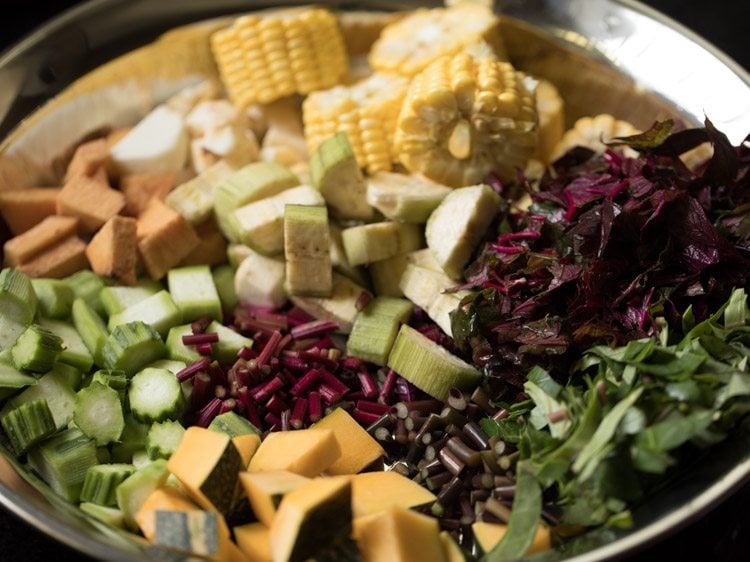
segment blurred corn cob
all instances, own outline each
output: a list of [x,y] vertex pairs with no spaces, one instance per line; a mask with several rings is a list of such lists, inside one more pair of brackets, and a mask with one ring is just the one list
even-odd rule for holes
[[338,132],[346,132],[358,164],[372,173],[381,170],[390,170],[395,157],[393,150],[393,136],[396,122],[408,85],[408,79],[397,75],[376,73],[350,86],[337,86],[328,90],[314,92],[307,97],[303,104],[303,119],[308,147],[311,153],[324,141]]
[[420,9],[385,27],[371,49],[369,59],[370,64],[376,71],[397,73],[409,76],[417,74],[441,56],[457,54],[472,44],[482,44],[485,49],[501,59],[506,58],[497,18],[489,8],[472,3],[467,3],[448,8]]
[[537,140],[537,114],[532,86],[525,83],[527,79],[508,63],[487,58],[477,59],[466,53],[440,58],[412,80],[397,123],[395,139],[395,147],[399,161],[412,172],[419,172],[436,181],[454,187],[470,185],[481,182],[491,171],[505,179],[515,178],[517,168],[522,168],[535,151]]
[[[637,128],[627,121],[619,120],[609,114],[600,114],[593,117],[584,117],[577,120],[571,129],[565,132],[562,138],[556,145],[552,152],[551,161],[558,159],[571,149],[577,146],[582,146],[598,152],[604,152],[607,147],[604,143],[609,141],[616,137],[630,136],[640,132]],[[637,156],[636,152],[626,146],[624,153],[630,156]]]
[[214,33],[211,38],[211,45],[222,79],[233,102],[240,107],[246,107],[253,103],[269,103],[282,97],[297,93],[306,94],[315,90],[329,88],[338,83],[347,71],[347,58],[343,40],[336,17],[324,8],[303,8],[272,11],[264,14],[240,16],[232,26]]

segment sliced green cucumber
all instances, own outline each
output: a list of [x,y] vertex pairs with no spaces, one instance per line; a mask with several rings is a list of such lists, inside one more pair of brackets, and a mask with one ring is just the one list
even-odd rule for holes
[[141,321],[136,321],[117,326],[110,335],[102,350],[104,366],[109,369],[122,370],[129,376],[133,375],[146,364],[162,358],[166,355],[166,348],[159,334],[150,326]]
[[168,291],[163,290],[135,304],[120,312],[110,316],[108,324],[110,331],[114,330],[117,326],[131,322],[138,321],[148,324],[164,338],[170,328],[180,323],[182,314]]
[[74,422],[87,436],[95,440],[96,444],[100,446],[119,440],[125,425],[122,406],[118,392],[115,389],[95,381],[77,393],[74,411]]
[[171,269],[167,274],[169,290],[182,316],[182,322],[189,322],[205,316],[218,320],[222,320],[222,311],[221,302],[209,266],[199,265]]
[[177,419],[181,414],[185,406],[185,402],[180,383],[174,374],[165,369],[146,368],[136,374],[131,381],[128,393],[131,411],[136,419],[146,422],[157,422],[169,419]]
[[74,292],[66,282],[58,279],[44,279],[31,279],[31,282],[38,299],[38,310],[41,316],[54,319],[63,320],[69,318],[73,301],[75,297]]

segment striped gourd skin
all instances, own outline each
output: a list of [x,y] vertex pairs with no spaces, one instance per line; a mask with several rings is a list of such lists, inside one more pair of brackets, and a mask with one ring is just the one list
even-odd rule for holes
[[204,511],[176,511],[156,510],[155,515],[155,534],[153,543],[179,552],[213,558],[219,555],[220,543],[218,515],[214,512]]
[[350,86],[337,86],[328,90],[314,92],[307,97],[303,104],[303,119],[308,146],[311,154],[323,142],[338,132],[345,132],[350,142],[358,164],[370,173],[382,170],[390,170],[395,159],[393,148],[393,139],[397,118],[407,90],[408,78],[392,74],[376,73]]
[[223,81],[234,103],[240,107],[246,107],[254,103],[268,103],[293,94],[306,94],[316,90],[325,89],[339,83],[347,71],[347,57],[343,40],[336,17],[326,9],[317,8],[298,10],[284,10],[264,15],[249,15],[238,18],[231,27],[216,32],[211,38],[212,49]]

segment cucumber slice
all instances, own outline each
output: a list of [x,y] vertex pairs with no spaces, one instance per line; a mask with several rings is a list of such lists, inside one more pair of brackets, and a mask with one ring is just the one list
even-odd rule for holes
[[12,349],[13,362],[18,368],[40,373],[50,370],[56,359],[63,349],[63,340],[59,336],[36,324],[32,324],[21,334]]
[[133,473],[117,487],[116,492],[117,505],[122,512],[127,527],[133,530],[138,530],[134,517],[140,508],[151,493],[166,482],[169,475],[166,460],[160,459],[149,464]]
[[127,388],[129,383],[129,379],[123,371],[115,370],[101,369],[94,373],[91,380],[91,384],[98,383],[108,387],[116,391],[121,403],[123,402],[126,395]]
[[134,286],[111,286],[103,288],[100,297],[107,316],[111,316],[120,312],[130,307],[163,290],[163,286],[157,281],[149,279],[142,279]]
[[96,365],[103,366],[103,361],[102,350],[107,340],[109,334],[105,324],[101,317],[82,298],[74,299],[71,311],[72,321],[84,344],[92,356]]
[[100,297],[105,284],[104,280],[94,272],[89,270],[83,270],[66,277],[64,280],[73,291],[76,298],[82,298],[95,311],[100,315],[104,315],[105,311]]
[[22,325],[28,325],[35,316],[37,308],[37,296],[29,278],[21,272],[12,268],[5,268],[0,273],[0,316]]
[[169,292],[164,289],[157,293],[135,304],[120,312],[110,316],[108,324],[110,331],[123,324],[138,321],[148,324],[163,337],[167,334],[170,328],[180,323],[181,319],[181,312]]
[[37,378],[27,374],[22,373],[11,365],[4,364],[0,363],[0,389],[4,389],[17,390],[29,386],[33,386],[37,384]]
[[6,433],[16,454],[22,455],[32,446],[55,432],[56,428],[54,421],[46,400],[42,399],[25,403],[13,409],[1,419],[2,426]]
[[79,507],[86,514],[112,527],[120,529],[125,527],[122,511],[116,508],[107,507],[88,502],[82,502]]
[[389,219],[401,222],[424,224],[432,213],[446,196],[453,190],[449,187],[435,183],[422,176],[381,171],[368,178],[367,185],[367,201]]
[[185,402],[180,384],[175,375],[166,369],[145,368],[132,378],[128,394],[131,411],[136,419],[146,422],[157,422],[169,419],[177,419],[181,414],[185,406]]
[[168,287],[174,301],[181,314],[182,322],[189,322],[205,316],[218,320],[222,320],[222,311],[221,302],[209,266],[202,265],[200,266],[191,266],[171,269],[168,273]]
[[154,422],[149,430],[146,440],[146,449],[149,459],[154,460],[161,458],[168,460],[177,448],[185,433],[184,427],[177,421]]
[[73,291],[68,284],[60,279],[31,279],[31,283],[38,300],[38,310],[41,316],[54,319],[63,320],[68,318],[71,313],[71,309],[75,296]]
[[135,472],[135,467],[130,464],[116,464],[101,464],[90,467],[86,474],[80,497],[81,502],[90,502],[101,506],[114,507],[117,505],[116,493],[116,488],[131,475]]
[[52,436],[31,449],[28,454],[28,460],[29,464],[53,490],[67,500],[74,503],[78,502],[88,468],[98,463],[95,443],[76,428],[71,428]]
[[39,378],[36,385],[31,386],[9,400],[8,405],[12,408],[40,399],[46,400],[53,417],[57,430],[67,427],[73,418],[75,399],[75,393],[70,383],[70,373],[73,368],[62,364],[56,364],[53,370]]
[[63,345],[63,349],[57,357],[58,361],[72,366],[83,372],[89,372],[93,366],[94,360],[78,331],[71,324],[56,320],[40,318],[39,325],[60,337]]
[[239,303],[239,301],[234,285],[235,270],[230,264],[215,267],[212,273],[214,283],[221,302],[222,310],[232,312]]
[[395,371],[411,383],[439,400],[447,400],[450,388],[469,389],[479,381],[481,374],[476,368],[453,355],[444,348],[409,326],[404,324],[400,329],[387,361],[387,366]]
[[207,332],[214,332],[218,334],[218,341],[213,344],[213,356],[221,363],[234,363],[240,350],[244,347],[251,348],[253,344],[253,340],[244,336],[229,328],[224,326],[214,320],[207,328]]
[[137,321],[117,326],[110,335],[102,350],[104,366],[109,369],[122,370],[130,377],[145,365],[166,356],[166,348],[160,336],[153,328],[141,321]]
[[171,328],[167,337],[166,343],[168,358],[189,364],[198,361],[202,358],[194,346],[187,346],[182,341],[182,336],[193,334],[191,324],[186,324]]
[[87,436],[95,440],[96,444],[100,446],[119,440],[125,425],[122,406],[118,392],[114,389],[98,382],[92,382],[89,386],[84,388],[77,393],[74,411],[74,422]]
[[348,263],[353,266],[366,264],[390,258],[399,254],[416,250],[422,247],[422,231],[419,225],[393,222],[381,222],[351,227],[342,231],[342,240]]
[[134,453],[145,448],[147,434],[149,430],[150,426],[137,420],[128,412],[124,417],[125,424],[121,435],[120,442],[111,444],[111,457],[114,462],[121,463],[132,463]]

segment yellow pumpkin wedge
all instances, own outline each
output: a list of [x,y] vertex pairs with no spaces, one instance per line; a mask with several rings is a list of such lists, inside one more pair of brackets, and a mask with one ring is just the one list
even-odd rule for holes
[[356,474],[374,463],[384,455],[385,451],[377,441],[347,412],[341,408],[336,408],[312,427],[318,429],[331,429],[342,453],[338,459],[325,470],[328,474],[333,475]]

